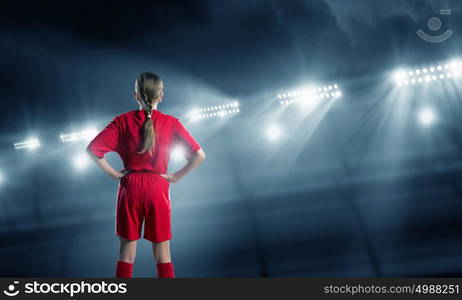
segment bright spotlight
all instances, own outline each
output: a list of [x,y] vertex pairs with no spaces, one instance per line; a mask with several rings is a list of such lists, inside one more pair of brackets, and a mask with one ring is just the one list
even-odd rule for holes
[[407,75],[405,71],[401,69],[399,69],[393,73],[393,77],[396,83],[400,83],[407,79]]
[[275,124],[271,124],[266,128],[265,133],[268,140],[273,141],[271,142],[278,140],[282,135],[282,131],[281,127]]
[[[315,103],[320,99],[335,99],[341,97],[341,92],[339,87],[336,83],[318,87],[303,87],[298,90],[293,91],[286,93],[281,94],[283,95],[287,95],[283,98],[290,98],[290,100],[282,101],[277,101],[283,106],[295,103],[299,103],[302,105],[306,105],[310,106]],[[279,97],[276,98],[279,99]]]
[[90,160],[89,156],[85,153],[78,153],[73,159],[73,163],[74,167],[78,170],[82,170],[86,168],[88,165],[90,161]]
[[182,161],[184,159],[185,155],[184,150],[180,147],[175,147],[171,153],[171,158],[175,161]]
[[458,61],[457,60],[453,60],[448,63],[449,69],[454,70],[458,69],[459,65]]
[[90,128],[79,132],[65,133],[60,135],[60,138],[63,143],[74,142],[76,141],[89,140],[93,139],[98,133],[98,132],[95,128]]
[[433,110],[429,108],[423,108],[418,114],[418,119],[421,124],[422,125],[426,127],[431,125],[432,124],[436,121],[436,116]]
[[[188,115],[192,121],[196,121],[202,119],[216,117],[223,117],[226,115],[230,115],[235,114],[240,112],[239,106],[239,102],[235,101],[222,105],[206,107],[199,109],[192,110]],[[206,112],[212,112],[210,113],[204,113]]]
[[0,172],[0,184],[4,183],[4,177],[2,172]]
[[453,60],[440,64],[435,64],[426,68],[409,70],[401,69],[393,73],[394,80],[398,86],[406,86],[410,84],[416,85],[424,83],[446,79],[454,79],[458,77],[455,73],[459,70],[462,66],[457,60]]
[[14,143],[14,146],[15,150],[30,149],[34,149],[40,146],[40,141],[36,138],[32,138],[30,139],[25,141]]

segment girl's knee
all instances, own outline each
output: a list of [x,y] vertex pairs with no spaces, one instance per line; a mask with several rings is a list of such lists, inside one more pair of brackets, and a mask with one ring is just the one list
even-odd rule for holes
[[169,245],[169,240],[165,241],[159,242],[152,242],[152,245],[155,247],[164,247]]

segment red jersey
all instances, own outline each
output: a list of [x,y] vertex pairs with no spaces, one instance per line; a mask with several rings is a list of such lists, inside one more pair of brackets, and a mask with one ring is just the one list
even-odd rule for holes
[[153,126],[156,134],[154,149],[150,155],[148,150],[147,152],[140,154],[136,152],[141,151],[143,138],[142,127],[145,121],[146,117],[144,110],[133,110],[116,116],[87,146],[87,150],[91,152],[100,158],[104,157],[105,153],[112,151],[117,152],[121,158],[125,169],[139,171],[144,170],[159,173],[166,173],[171,152],[174,145],[180,145],[187,159],[191,157],[201,146],[199,144],[185,128],[178,119],[154,109],[152,113]]

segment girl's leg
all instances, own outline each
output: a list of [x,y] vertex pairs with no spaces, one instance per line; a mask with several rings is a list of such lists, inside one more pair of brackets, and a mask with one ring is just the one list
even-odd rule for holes
[[128,240],[120,237],[120,242],[119,259],[117,263],[116,272],[116,278],[131,278],[133,274],[133,265],[136,256],[136,252],[137,240]]
[[133,264],[136,256],[137,240],[128,240],[124,238],[120,237],[119,260],[131,263]]
[[164,263],[171,262],[169,240],[161,242],[155,243],[157,242],[152,242],[153,255],[156,262],[159,263]]
[[153,255],[155,260],[157,263],[157,270],[159,278],[174,278],[174,272],[173,263],[171,262],[170,247],[169,240],[161,242],[152,242]]

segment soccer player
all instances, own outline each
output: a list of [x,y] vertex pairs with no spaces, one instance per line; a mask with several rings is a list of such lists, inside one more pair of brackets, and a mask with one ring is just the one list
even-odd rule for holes
[[[120,240],[120,247],[119,256],[116,267],[116,277],[129,278],[133,276],[133,265],[136,254],[137,241],[141,236],[142,223],[144,218],[144,233],[143,238],[152,242],[153,256],[157,264],[157,273],[159,278],[175,278],[174,270],[171,258],[169,241],[172,237],[171,230],[171,202],[169,188],[171,183],[178,182],[184,175],[201,164],[205,157],[204,152],[199,144],[186,129],[178,118],[160,112],[157,108],[158,104],[163,101],[163,82],[158,75],[149,72],[144,72],[138,76],[135,82],[134,98],[139,105],[139,109],[123,113],[115,117],[87,146],[87,152],[102,170],[118,181],[115,228],[115,234]],[[167,174],[168,164],[172,147],[180,143],[185,152],[187,163],[175,173]],[[115,171],[104,158],[104,154],[111,151],[117,152],[123,161],[124,171]]]

